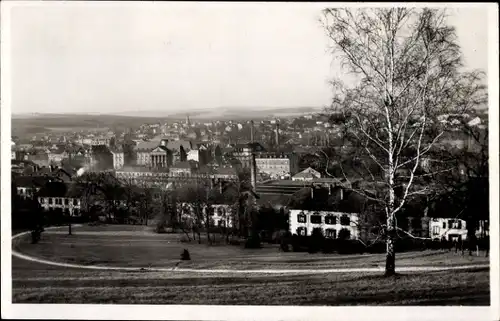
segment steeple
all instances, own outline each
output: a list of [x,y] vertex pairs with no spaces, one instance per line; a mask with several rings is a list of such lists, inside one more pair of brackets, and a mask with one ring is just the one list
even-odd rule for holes
[[191,125],[189,117],[189,114],[186,114],[186,125],[189,126]]

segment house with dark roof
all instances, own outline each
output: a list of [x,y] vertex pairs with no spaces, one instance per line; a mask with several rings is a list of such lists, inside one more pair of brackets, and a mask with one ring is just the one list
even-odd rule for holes
[[169,171],[171,176],[189,176],[197,172],[198,167],[198,163],[197,162],[189,161],[185,161],[174,164],[170,167]]
[[67,184],[60,182],[54,182],[48,183],[38,192],[38,200],[43,210],[48,211],[55,211],[68,216],[77,216],[81,215],[81,201],[78,195],[74,195],[74,190]]
[[308,167],[308,168],[296,174],[292,177],[292,181],[312,181],[315,179],[321,178],[321,173],[317,171],[310,167]]
[[90,152],[90,167],[94,170],[100,171],[103,170],[108,170],[113,168],[113,156],[108,147],[104,145],[92,145]]
[[367,204],[367,199],[360,194],[352,190],[339,186],[329,186],[328,188],[320,187],[307,187],[300,190],[291,197],[288,205],[290,230],[292,234],[303,235],[311,235],[312,231],[317,228],[321,229],[325,237],[330,238],[338,238],[340,233],[344,237],[348,236],[353,239],[357,239],[361,237],[360,213],[364,211]]
[[69,154],[64,147],[65,146],[59,146],[55,149],[53,149],[49,150],[48,157],[49,164],[59,164],[64,160],[69,158]]

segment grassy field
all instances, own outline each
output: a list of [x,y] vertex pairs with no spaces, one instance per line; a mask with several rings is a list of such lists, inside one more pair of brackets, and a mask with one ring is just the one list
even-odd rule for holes
[[[53,261],[89,265],[140,267],[171,267],[176,266],[188,268],[239,269],[321,269],[353,267],[374,267],[383,266],[385,258],[383,254],[342,255],[280,252],[277,245],[266,245],[261,249],[244,249],[240,246],[228,245],[215,245],[197,244],[196,242],[180,243],[181,234],[154,234],[149,227],[139,226],[86,226],[75,230],[74,235],[68,236],[65,230],[43,232],[41,241],[37,244],[30,244],[28,236],[13,242],[13,248],[17,251],[28,255]],[[422,251],[397,254],[397,266],[446,266],[489,263],[488,258],[481,256],[468,256],[446,251]],[[191,261],[180,261],[180,255],[183,249],[189,249]]]
[[[13,303],[96,303],[153,304],[296,305],[489,305],[489,268],[454,271],[430,272],[416,272],[401,274],[394,278],[385,278],[379,273],[278,274],[268,275],[263,274],[163,272],[133,272],[90,270],[43,265],[13,257]],[[275,245],[255,250],[246,250],[236,246],[211,246],[178,242],[179,235],[153,234],[149,228],[140,226],[97,226],[76,228],[73,236],[67,236],[64,230],[44,232],[40,244],[30,244],[28,238],[21,238],[13,242],[13,248],[22,253],[55,261],[97,265],[170,267],[178,263],[181,250],[188,247],[192,261],[182,261],[181,267],[202,268],[257,269],[319,269],[341,267],[375,267],[383,265],[384,256],[380,254],[350,255],[294,253],[280,253]],[[453,252],[435,251],[398,253],[397,266],[445,266],[487,263],[488,258],[463,256]]]
[[94,303],[137,304],[213,304],[236,305],[250,304],[255,305],[489,305],[489,272],[484,270],[414,273],[410,275],[399,275],[395,278],[387,279],[376,273],[301,275],[246,276],[238,275],[204,275],[172,274],[154,272],[132,273],[78,270],[44,266],[13,258],[13,303]]

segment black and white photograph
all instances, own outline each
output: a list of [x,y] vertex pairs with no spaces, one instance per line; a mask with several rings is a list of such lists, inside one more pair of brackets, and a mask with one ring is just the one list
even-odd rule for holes
[[483,3],[380,3],[236,2],[6,1],[1,3],[1,144],[2,318],[252,320],[381,319],[426,320],[499,320],[498,101],[498,5]]

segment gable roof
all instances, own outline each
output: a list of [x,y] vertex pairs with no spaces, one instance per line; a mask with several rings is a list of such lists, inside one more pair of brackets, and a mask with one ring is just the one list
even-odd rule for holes
[[321,176],[320,172],[317,171],[310,167],[309,167],[304,170],[298,173],[293,176],[295,178],[320,178]]
[[350,213],[357,213],[361,212],[365,204],[366,200],[362,195],[352,190],[344,188],[340,186],[332,187],[331,194],[329,188],[317,187],[307,187],[300,190],[293,194],[288,205],[292,209],[332,211]]
[[171,151],[165,146],[160,145],[158,146],[151,151],[152,152],[166,152]]
[[144,141],[138,142],[136,146],[134,146],[134,150],[139,151],[148,151],[152,150],[158,146],[160,145],[161,141],[157,140],[153,140],[155,141]]
[[191,141],[187,140],[178,140],[174,141],[168,141],[166,147],[171,150],[180,151],[181,145],[187,153],[188,150],[191,150],[193,146],[192,145]]

